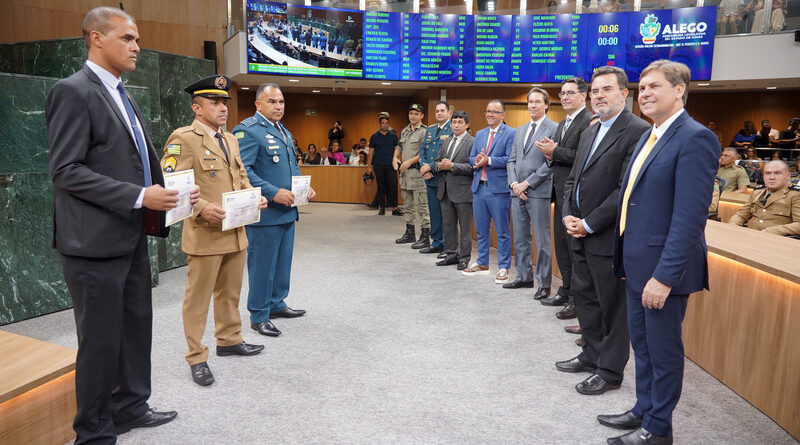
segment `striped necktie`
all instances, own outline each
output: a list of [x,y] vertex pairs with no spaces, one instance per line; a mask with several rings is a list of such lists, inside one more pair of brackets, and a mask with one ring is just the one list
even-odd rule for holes
[[654,131],[651,131],[651,134],[645,145],[635,160],[632,166],[625,191],[624,191],[620,217],[619,232],[620,236],[624,233],[626,221],[628,204],[632,189],[638,177],[641,167],[649,155],[656,143],[657,137]]

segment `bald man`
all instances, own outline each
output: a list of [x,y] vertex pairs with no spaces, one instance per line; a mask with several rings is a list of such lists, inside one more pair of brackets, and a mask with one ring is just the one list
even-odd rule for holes
[[748,203],[741,207],[729,220],[729,224],[747,227],[783,236],[790,235],[800,235],[800,186],[790,186],[789,181],[790,176],[787,165],[782,161],[770,161],[765,167],[764,174],[765,185],[757,187],[749,197]]

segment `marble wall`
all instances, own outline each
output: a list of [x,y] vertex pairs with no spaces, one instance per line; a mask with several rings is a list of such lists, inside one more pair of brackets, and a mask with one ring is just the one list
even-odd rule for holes
[[[5,99],[0,104],[0,164],[0,281],[0,325],[68,308],[72,306],[63,279],[56,252],[51,248],[52,214],[52,184],[48,176],[48,147],[44,109],[47,92],[58,79],[67,77],[81,68],[87,53],[82,39],[74,38],[0,45],[0,95]],[[174,128],[190,124],[193,117],[190,107],[191,101],[182,88],[200,78],[214,74],[214,63],[210,61],[143,49],[137,63],[137,71],[122,76],[127,88],[141,109],[147,127],[158,152]],[[187,257],[180,251],[181,224],[174,227],[168,240],[152,238],[148,242],[154,286],[158,284],[158,272],[184,265]]]

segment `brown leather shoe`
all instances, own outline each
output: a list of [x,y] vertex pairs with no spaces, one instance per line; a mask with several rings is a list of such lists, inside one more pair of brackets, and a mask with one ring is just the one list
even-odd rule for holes
[[556,317],[560,319],[565,320],[569,319],[576,318],[576,314],[574,304],[567,304],[565,307],[556,313]]
[[581,347],[584,345],[583,339],[581,338],[579,338],[575,341],[576,345],[577,345]]
[[582,334],[582,330],[580,326],[581,325],[576,325],[572,326],[567,326],[564,328],[567,333],[575,334],[580,335]]

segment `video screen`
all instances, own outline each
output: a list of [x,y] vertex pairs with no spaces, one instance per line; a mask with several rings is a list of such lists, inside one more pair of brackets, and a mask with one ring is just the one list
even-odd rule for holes
[[363,78],[362,58],[363,46],[362,12],[358,11],[300,6],[256,0],[249,0],[247,5],[248,59],[248,72],[255,73]]

